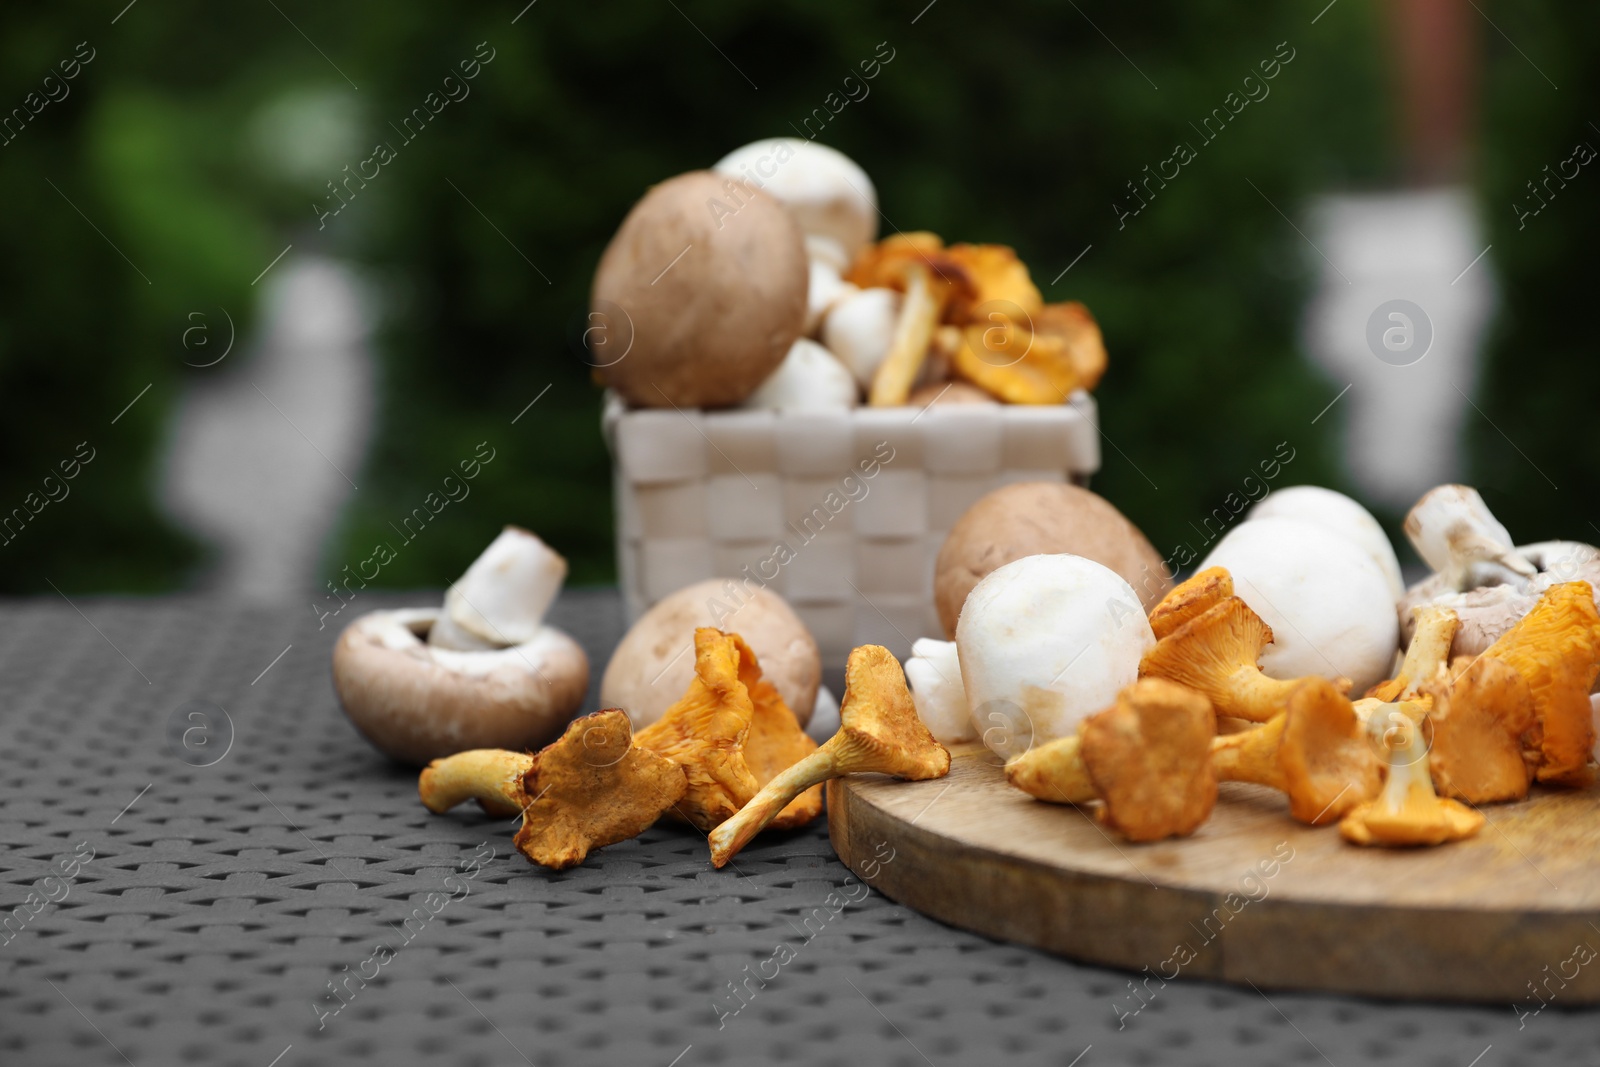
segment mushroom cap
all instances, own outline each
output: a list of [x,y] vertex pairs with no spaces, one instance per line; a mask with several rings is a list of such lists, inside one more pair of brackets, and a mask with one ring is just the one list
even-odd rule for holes
[[1452,647],[1452,656],[1479,656],[1528,613],[1550,587],[1563,582],[1581,580],[1600,591],[1600,548],[1573,541],[1548,541],[1516,547],[1515,552],[1540,572],[1532,579],[1523,579],[1501,566],[1487,562],[1475,564],[1467,569],[1467,580],[1471,588],[1457,593],[1445,574],[1435,574],[1409,587],[1398,602],[1403,647],[1410,644],[1415,625],[1411,609],[1430,603],[1456,611],[1461,624]]
[[1310,485],[1299,485],[1274,490],[1256,504],[1247,514],[1246,521],[1274,517],[1298,519],[1312,523],[1351,540],[1379,565],[1389,583],[1393,599],[1399,600],[1405,588],[1395,550],[1383,528],[1367,509],[1348,496],[1327,488]]
[[1138,591],[1135,600],[1142,614],[1155,606],[1171,588],[1171,577],[1162,558],[1142,533],[1111,504],[1090,491],[1066,483],[1030,482],[1007,485],[982,497],[957,520],[940,549],[935,568],[934,593],[936,606],[947,636],[954,636],[964,603],[979,581],[1002,565],[1031,555],[1068,553],[1090,559],[1113,571]]
[[497,748],[516,750],[536,748],[557,734],[580,707],[588,690],[589,667],[583,649],[563,632],[544,625],[529,641],[500,650],[460,651],[428,647],[424,638],[441,613],[436,608],[372,612],[353,621],[342,633],[333,652],[333,679],[340,703],[353,724],[376,748],[397,760],[415,765],[470,749]]
[[684,693],[694,676],[694,633],[700,627],[715,626],[740,634],[759,658],[763,673],[804,727],[810,718],[821,677],[820,653],[812,635],[783,598],[769,590],[730,579],[711,579],[685,587],[656,603],[635,622],[613,652],[600,683],[600,703],[626,710],[638,730],[655,722]]
[[1493,657],[1479,657],[1463,675],[1448,686],[1435,683],[1428,687],[1435,703],[1427,718],[1432,727],[1428,766],[1439,794],[1475,804],[1521,799],[1527,795],[1534,771],[1523,755],[1522,737],[1535,723],[1533,699],[1527,684],[1515,668]]
[[852,373],[822,345],[805,338],[795,341],[781,364],[745,402],[744,407],[800,411],[829,411],[853,408],[859,403],[858,385]]
[[956,642],[972,725],[987,747],[1008,760],[1035,744],[1074,734],[1083,718],[1110,705],[1120,691],[1137,679],[1141,657],[1156,641],[1132,587],[1116,573],[1088,558],[1065,554],[1027,556],[999,567],[976,584],[957,625]]
[[778,366],[805,325],[809,270],[801,231],[776,200],[757,189],[708,172],[690,172],[652,187],[628,214],[602,256],[593,282],[591,308],[610,333],[626,339],[626,353],[599,371],[629,404],[639,407],[721,407],[742,403]]
[[851,257],[875,237],[879,221],[875,188],[863,169],[843,153],[820,143],[796,138],[773,138],[757,141],[734,150],[713,166],[715,173],[750,180],[783,205],[806,235],[831,238]]
[[695,674],[683,695],[660,719],[635,733],[634,742],[680,764],[688,778],[688,790],[675,814],[706,832],[712,829],[742,808],[760,788],[743,755],[755,711],[746,683],[740,678],[742,654],[738,641],[710,626],[695,630]]
[[584,862],[589,850],[638,836],[686,794],[687,780],[684,769],[652,751],[632,745],[628,717],[617,709],[608,709],[574,720],[559,739],[536,754],[522,777],[522,795],[532,798],[522,809],[523,820],[513,842],[529,861],[553,869],[566,869]]
[[1382,766],[1350,701],[1328,680],[1315,677],[1301,681],[1289,698],[1278,756],[1293,819],[1312,825],[1321,825],[1340,819],[1355,806],[1377,795],[1382,786]]
[[1100,820],[1132,841],[1151,841],[1192,833],[1211,813],[1217,797],[1217,784],[1211,765],[1211,742],[1216,732],[1216,719],[1207,698],[1183,686],[1158,679],[1142,679],[1118,694],[1114,706],[1083,721],[1080,754],[1095,789],[1104,801]]
[[977,741],[966,699],[956,644],[922,637],[913,643],[911,657],[904,663],[904,671],[918,714],[935,739],[944,744]]
[[1225,568],[1213,567],[1198,572],[1172,589],[1150,612],[1149,619],[1154,635],[1160,640],[1234,595],[1234,589],[1231,577]]
[[868,770],[909,780],[922,780],[940,777],[949,772],[950,754],[931,734],[919,716],[898,660],[884,646],[862,645],[852,650],[845,669],[845,691],[840,705],[841,729],[823,746],[834,755],[836,768],[842,773]]
[[870,388],[877,371],[890,350],[903,295],[895,290],[882,287],[869,287],[847,294],[834,303],[822,320],[821,341],[852,373],[862,389]]
[[1202,569],[1220,565],[1232,574],[1236,594],[1270,625],[1274,641],[1262,654],[1261,667],[1271,678],[1290,679],[1316,674],[1333,679],[1345,676],[1359,693],[1388,677],[1398,645],[1398,621],[1386,578],[1377,564],[1349,539],[1300,519],[1264,518],[1242,523],[1228,533],[1201,564]]

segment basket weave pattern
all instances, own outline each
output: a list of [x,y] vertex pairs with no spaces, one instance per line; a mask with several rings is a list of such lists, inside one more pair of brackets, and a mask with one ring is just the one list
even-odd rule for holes
[[816,637],[825,663],[837,667],[856,644],[879,643],[904,658],[916,637],[942,635],[932,600],[933,565],[949,528],[981,495],[1006,484],[1027,481],[1086,482],[1100,461],[1096,411],[1092,397],[1078,392],[1066,406],[951,405],[916,408],[866,408],[837,412],[630,410],[608,396],[603,425],[613,458],[619,575],[629,620],[684,585],[712,577],[732,578],[731,598],[741,585],[763,585],[787,598]]

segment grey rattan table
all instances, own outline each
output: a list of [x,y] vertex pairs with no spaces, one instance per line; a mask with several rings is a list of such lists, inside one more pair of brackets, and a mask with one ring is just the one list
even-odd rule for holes
[[[1397,1005],[1177,982],[1137,999],[1125,975],[990,941],[934,923],[862,887],[833,857],[823,826],[749,848],[733,870],[713,871],[695,831],[665,827],[596,854],[583,867],[557,875],[532,868],[509,849],[510,824],[470,813],[431,817],[416,802],[414,774],[385,762],[355,734],[335,705],[326,666],[337,626],[320,630],[310,611],[254,609],[210,600],[55,600],[6,603],[0,649],[5,692],[0,721],[0,909],[0,1065],[197,1064],[285,1067],[361,1063],[708,1065],[712,1063],[963,1064],[1389,1064],[1490,1067],[1600,1063],[1600,1014],[1563,1011],[1560,1000],[1520,1021],[1513,1007]],[[622,626],[614,593],[567,593],[556,617],[602,665]],[[338,622],[372,606],[436,602],[433,596],[358,599]]]

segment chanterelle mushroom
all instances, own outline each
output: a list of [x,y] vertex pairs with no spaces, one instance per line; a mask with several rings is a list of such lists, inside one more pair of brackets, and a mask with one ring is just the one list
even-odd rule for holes
[[1422,729],[1423,709],[1409,702],[1384,705],[1381,711],[1368,717],[1369,730],[1377,735],[1387,754],[1387,777],[1381,793],[1345,814],[1339,825],[1341,836],[1353,843],[1363,845],[1435,845],[1475,835],[1486,819],[1481,813],[1454,800],[1438,797],[1430,777],[1427,747]]
[[[1139,666],[1140,677],[1162,678],[1191,687],[1208,697],[1218,714],[1264,723],[1282,713],[1300,680],[1271,679],[1258,664],[1264,649],[1274,641],[1274,631],[1238,596],[1228,596],[1170,631],[1144,655]],[[1161,617],[1164,626],[1184,608],[1182,602]],[[1220,591],[1221,583],[1208,581],[1198,592]]]
[[[689,781],[688,793],[673,813],[707,832],[743,806],[769,779],[815,750],[816,744],[804,732],[774,686],[764,680],[754,654],[740,636],[707,627],[695,630],[695,675],[683,697],[656,722],[638,732],[635,742],[683,765]],[[805,824],[821,812],[820,790],[796,798],[776,822],[780,829]]]
[[1589,583],[1582,581],[1558,584],[1546,591],[1532,610],[1493,644],[1483,655],[1507,663],[1521,675],[1532,695],[1538,727],[1537,744],[1539,755],[1536,773],[1538,781],[1574,785],[1588,784],[1594,777],[1595,728],[1588,697],[1600,667],[1600,619]]
[[446,609],[405,609],[374,612],[356,619],[340,636],[333,654],[333,679],[341,705],[355,726],[377,748],[399,761],[417,764],[472,748],[533,748],[551,738],[580,706],[588,688],[588,663],[582,648],[565,634],[541,621],[565,574],[565,562],[532,534],[508,526],[446,596]]
[[1184,624],[1234,595],[1234,590],[1231,576],[1225,568],[1211,567],[1199,572],[1172,589],[1150,612],[1149,622],[1158,641],[1165,638]]
[[1515,669],[1494,657],[1480,657],[1457,679],[1448,685],[1436,680],[1424,686],[1434,701],[1427,720],[1433,731],[1428,757],[1431,776],[1440,794],[1474,804],[1515,800],[1527,796],[1534,769],[1525,757],[1522,738],[1536,725],[1532,696],[1525,681]]
[[1382,780],[1380,764],[1367,738],[1366,729],[1350,702],[1328,680],[1312,676],[1294,685],[1284,713],[1260,728],[1217,738],[1212,745],[1212,765],[1218,780],[1252,782],[1283,791],[1288,796],[1291,818],[1315,826],[1336,820],[1378,793]]
[[846,667],[846,689],[840,708],[841,728],[818,749],[767,783],[739,812],[709,833],[713,866],[722,867],[799,794],[829,779],[856,772],[878,772],[909,780],[935,779],[949,772],[950,753],[932,737],[918,716],[898,661],[882,646],[867,645],[853,649]]
[[1216,778],[1212,770],[1211,747],[1216,725],[1210,702],[1191,689],[1159,679],[1143,679],[1119,692],[1113,707],[1085,718],[1075,736],[1059,739],[1020,755],[1006,764],[1005,773],[1011,784],[1037,798],[1051,802],[1081,804],[1101,799],[1100,820],[1132,841],[1153,841],[1191,833],[1208,818],[1217,798]]
[[488,813],[500,816],[523,815],[514,843],[530,862],[560,870],[580,864],[591,849],[636,837],[656,821],[664,811],[681,798],[688,784],[682,769],[670,760],[631,746],[631,728],[626,714],[613,708],[574,720],[560,739],[533,755],[492,749],[466,752],[432,762],[419,777],[419,795],[429,811],[442,812],[465,800],[476,798]]

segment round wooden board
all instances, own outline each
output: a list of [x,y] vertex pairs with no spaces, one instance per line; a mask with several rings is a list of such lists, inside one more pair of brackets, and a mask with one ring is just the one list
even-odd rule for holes
[[1345,844],[1334,827],[1312,828],[1290,821],[1282,796],[1260,787],[1226,782],[1212,817],[1192,837],[1139,846],[1117,839],[1078,808],[1039,802],[1006,784],[997,757],[974,745],[955,747],[948,778],[909,784],[874,775],[853,775],[827,784],[831,843],[846,866],[887,896],[945,923],[1078,959],[1138,971],[1150,989],[1177,976],[1395,998],[1501,1002],[1532,1011],[1542,1003],[1600,1003],[1600,791],[1537,790],[1527,801],[1484,808],[1489,823],[1472,839],[1432,849],[1368,849]]

